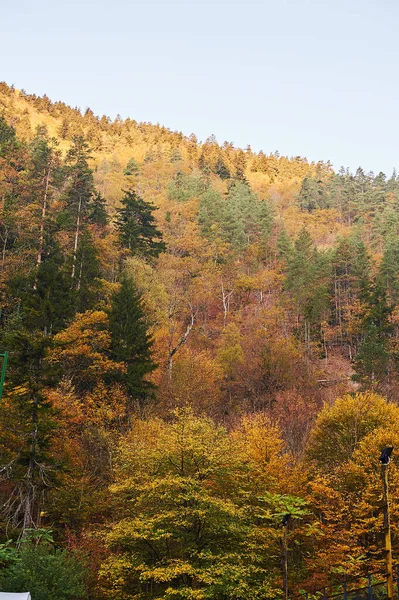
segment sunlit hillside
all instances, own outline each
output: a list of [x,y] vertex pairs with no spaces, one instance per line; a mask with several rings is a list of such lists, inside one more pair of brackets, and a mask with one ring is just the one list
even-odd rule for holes
[[[379,477],[374,458],[384,446],[399,443],[399,180],[396,176],[332,169],[331,165],[268,152],[255,153],[209,137],[205,142],[158,125],[101,116],[11,88],[0,84],[0,351],[5,382],[0,409],[0,585],[13,590],[40,559],[56,581],[62,572],[72,591],[68,597],[107,600],[178,598],[228,600],[282,598],[282,589],[313,591],[338,579],[344,571],[356,576],[382,568]],[[398,469],[392,465],[393,513],[398,514]],[[394,547],[399,550],[396,521]]]

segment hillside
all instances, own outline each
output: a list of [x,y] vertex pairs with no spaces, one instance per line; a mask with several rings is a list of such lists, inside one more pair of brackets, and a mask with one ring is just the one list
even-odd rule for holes
[[[366,437],[373,449],[399,435],[386,424],[398,421],[399,379],[399,180],[396,176],[332,169],[331,164],[236,148],[227,141],[220,146],[212,136],[203,142],[157,125],[101,116],[0,84],[0,153],[1,351],[10,353],[0,415],[1,530],[4,541],[51,528],[59,547],[89,552],[92,598],[277,598],[281,587],[278,520],[286,512],[299,518],[289,537],[299,547],[291,555],[292,590],[317,587],[342,573],[350,554],[354,575],[381,565],[377,522],[371,523],[377,492],[370,479],[358,485],[358,462],[371,460],[369,453],[360,458],[356,453]],[[366,522],[372,533],[344,527],[340,513]],[[240,597],[224,580],[233,565],[237,565],[235,589],[243,585]],[[363,485],[370,495],[360,509],[355,501]],[[343,438],[331,442],[334,423]],[[265,548],[255,560],[253,547]],[[355,419],[355,431],[344,437]],[[124,538],[123,519],[130,525]],[[260,486],[265,495],[255,501]]]

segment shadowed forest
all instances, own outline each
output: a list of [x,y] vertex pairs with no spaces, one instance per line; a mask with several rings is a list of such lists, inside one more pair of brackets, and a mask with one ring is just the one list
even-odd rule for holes
[[[9,354],[0,413],[0,590],[32,592],[33,600],[266,599],[283,598],[284,550],[282,518],[291,515],[286,528],[289,596],[316,598],[315,591],[350,576],[384,569],[382,488],[378,458],[384,445],[399,445],[399,176],[393,174],[335,171],[330,164],[236,148],[230,141],[219,145],[213,135],[203,142],[158,125],[102,116],[1,84],[0,89],[0,352]],[[398,556],[399,473],[395,452],[389,469],[394,553]]]

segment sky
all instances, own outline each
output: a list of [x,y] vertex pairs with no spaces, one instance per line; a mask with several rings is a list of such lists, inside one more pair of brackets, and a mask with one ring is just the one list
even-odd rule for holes
[[305,157],[311,160],[330,160],[336,169],[342,165],[354,170],[360,165],[367,171],[391,173],[395,166],[399,169],[399,79],[397,72],[399,61],[399,2],[395,0],[228,0],[181,0],[140,2],[135,0],[0,0],[0,80],[31,93],[48,96],[84,110],[88,106],[98,115],[117,116],[160,124],[188,135],[194,132],[201,141],[214,134],[220,143],[227,140],[244,149],[249,143],[253,150]]

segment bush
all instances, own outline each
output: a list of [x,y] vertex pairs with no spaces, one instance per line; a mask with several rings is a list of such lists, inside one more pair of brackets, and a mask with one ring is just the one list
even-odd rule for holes
[[0,590],[10,592],[19,592],[30,591],[33,600],[74,600],[85,596],[85,567],[83,561],[75,554],[69,553],[65,550],[54,550],[46,545],[36,545],[31,544],[23,546],[17,559],[8,567],[0,573]]

